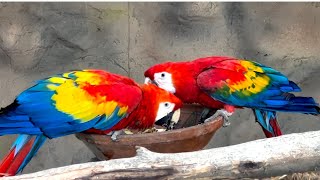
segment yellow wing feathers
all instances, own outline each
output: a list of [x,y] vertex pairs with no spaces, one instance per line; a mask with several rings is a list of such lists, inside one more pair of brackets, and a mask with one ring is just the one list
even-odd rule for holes
[[84,71],[76,71],[69,73],[65,73],[60,77],[52,77],[46,80],[48,81],[47,88],[55,92],[51,99],[54,101],[56,109],[60,111],[70,115],[75,119],[85,122],[89,121],[98,116],[102,115],[111,116],[116,109],[116,108],[120,108],[117,114],[119,116],[123,115],[128,111],[128,106],[121,106],[115,101],[111,100],[107,100],[107,96],[102,96],[98,94],[94,95],[89,94],[85,89],[81,88],[84,84],[90,83],[90,85],[98,85],[104,80],[99,75],[92,73]]
[[244,77],[242,80],[238,81],[233,81],[233,83],[230,79],[228,83],[229,85],[231,93],[235,92],[236,91],[241,91],[244,95],[249,96],[252,94],[256,94],[262,91],[268,86],[270,82],[270,78],[264,73],[263,69],[259,67],[248,61],[240,61],[242,66],[247,69],[246,70],[243,75]]

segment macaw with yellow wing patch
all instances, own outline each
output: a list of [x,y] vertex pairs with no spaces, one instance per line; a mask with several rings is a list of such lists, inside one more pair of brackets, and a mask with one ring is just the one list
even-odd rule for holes
[[8,153],[0,164],[0,172],[2,175],[14,175],[22,170],[36,153],[48,137],[50,139],[85,131],[92,128],[105,131],[106,133],[127,128],[139,129],[143,130],[152,127],[154,123],[159,121],[167,115],[181,107],[182,105],[181,101],[172,94],[152,84],[147,84],[140,86],[131,79],[126,77],[114,74],[101,70],[84,70],[80,71],[74,71],[50,77],[46,79],[38,81],[36,85],[22,92],[15,100],[12,104],[0,110],[0,135],[19,134],[19,135]]
[[229,116],[231,116],[235,109],[245,107],[253,109],[257,121],[262,127],[266,136],[271,137],[278,136],[282,134],[276,118],[276,111],[295,112],[307,114],[319,115],[319,107],[312,97],[297,97],[290,92],[298,92],[302,90],[284,75],[278,71],[270,67],[251,61],[238,59],[230,57],[222,57],[216,56],[197,59],[193,61],[181,62],[169,62],[155,65],[151,67],[145,72],[146,82],[152,81],[160,87],[168,91],[173,93],[185,103],[198,103],[210,109],[222,109],[217,111],[227,121]]

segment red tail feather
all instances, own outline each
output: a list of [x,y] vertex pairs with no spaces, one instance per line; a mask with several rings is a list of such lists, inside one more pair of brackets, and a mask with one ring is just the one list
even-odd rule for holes
[[272,119],[271,118],[270,123],[271,127],[273,128],[274,134],[271,133],[263,128],[263,130],[265,134],[266,137],[268,138],[275,137],[283,135],[282,134],[280,127],[276,119],[276,118]]
[[0,177],[5,176],[12,176],[16,174],[19,168],[23,162],[30,151],[32,147],[35,140],[35,138],[33,138],[28,141],[16,155],[14,155],[15,153],[16,148],[12,148],[12,149],[5,157],[1,163],[0,168]]
[[0,165],[0,177],[5,176],[7,175],[7,171],[14,158],[15,147],[14,149],[13,147],[10,151],[4,158],[1,162]]
[[26,143],[15,157],[10,166],[7,170],[7,174],[11,176],[16,174],[20,166],[25,159],[28,154],[30,151],[32,147],[35,140],[35,138],[32,138]]

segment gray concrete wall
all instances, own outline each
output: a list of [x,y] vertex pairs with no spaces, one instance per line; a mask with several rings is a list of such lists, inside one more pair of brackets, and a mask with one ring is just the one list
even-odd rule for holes
[[[253,60],[273,67],[281,71],[298,84],[303,90],[301,94],[315,97],[320,102],[320,49],[320,3],[0,3],[0,106],[5,106],[12,102],[16,95],[32,84],[36,80],[53,74],[75,69],[92,68],[98,68],[121,74],[130,76],[139,82],[143,82],[143,73],[146,68],[154,64],[169,60],[174,61],[188,60],[213,55],[224,55]],[[48,141],[37,155],[25,169],[24,173],[65,165],[90,161],[94,156],[84,145],[73,136],[69,136]],[[230,127],[221,129],[211,141],[207,148],[235,144],[264,137],[259,126],[254,121],[254,117],[250,110],[239,110],[232,118]],[[280,125],[284,133],[302,132],[320,129],[319,117],[295,114],[279,113]],[[6,152],[13,140],[13,136],[0,137],[0,157]]]

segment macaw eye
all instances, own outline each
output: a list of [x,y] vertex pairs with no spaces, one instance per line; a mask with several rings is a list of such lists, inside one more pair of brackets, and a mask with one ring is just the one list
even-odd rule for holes
[[164,105],[165,107],[169,107],[169,103],[165,103]]
[[161,77],[165,77],[165,73],[161,73]]

